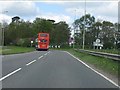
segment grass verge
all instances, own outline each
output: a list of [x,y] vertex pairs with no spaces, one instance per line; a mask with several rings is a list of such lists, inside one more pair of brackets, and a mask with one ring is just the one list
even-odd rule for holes
[[92,65],[96,68],[104,71],[108,73],[117,77],[118,77],[118,68],[120,67],[118,67],[120,64],[120,63],[116,62],[118,61],[114,61],[112,60],[107,58],[95,56],[90,55],[86,53],[82,53],[74,50],[72,49],[68,49],[67,51],[69,52],[80,59],[81,60]]
[[29,47],[24,47],[12,46],[8,46],[4,49],[3,47],[2,51],[2,55],[15,54],[29,52],[34,51],[36,49]]

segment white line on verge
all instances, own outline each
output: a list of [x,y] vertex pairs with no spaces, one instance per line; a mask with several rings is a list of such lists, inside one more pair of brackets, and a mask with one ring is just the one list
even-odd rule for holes
[[113,81],[102,74],[95,70],[91,67],[89,66],[78,58],[73,55],[70,53],[66,51],[63,52],[65,52],[72,56],[74,58],[81,62],[81,63],[90,69],[104,78],[119,88],[120,88],[120,86]]
[[17,72],[21,70],[23,68],[18,68],[18,69],[12,72],[1,78],[0,77],[0,81],[1,81],[12,75]]
[[25,65],[27,65],[27,66],[35,62],[37,60],[34,60],[32,61]]
[[40,59],[44,56],[41,56],[37,59]]

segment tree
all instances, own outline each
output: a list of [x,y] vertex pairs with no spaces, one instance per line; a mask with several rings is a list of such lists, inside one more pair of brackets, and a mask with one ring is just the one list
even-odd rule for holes
[[45,32],[50,34],[50,44],[58,44],[56,45],[62,44],[60,45],[65,44],[69,43],[68,42],[69,37],[70,33],[70,30],[68,24],[65,22],[53,23],[56,21],[52,20],[48,19],[48,20],[40,18],[36,18],[33,22],[34,23],[32,23],[28,21],[20,20],[17,24],[16,22],[13,18],[13,22],[10,23],[8,27],[8,30],[6,30],[5,35],[6,46],[7,45],[11,44],[15,45],[24,46],[29,46],[31,38],[32,39],[34,40],[37,36],[38,33],[41,32]]
[[114,27],[113,23],[112,23],[108,21],[103,21],[102,26],[102,31],[100,33],[100,35],[99,35],[102,40],[103,44],[104,44],[104,48],[114,48],[114,40],[115,42],[114,33]]
[[18,22],[20,18],[19,16],[16,16],[12,18],[12,22]]
[[61,22],[54,24],[54,29],[52,33],[53,37],[52,38],[53,43],[59,45],[63,45],[63,46],[68,44],[68,42],[70,34],[70,29],[68,25],[69,24],[65,24],[67,23],[62,21]]
[[[75,21],[73,25],[73,26],[75,29],[75,30],[79,28],[80,32],[80,34],[75,37],[78,38],[74,41],[77,43],[81,45],[82,45],[83,37],[84,23],[85,25],[85,37],[86,41],[85,39],[85,45],[89,45],[88,46],[92,44],[92,42],[94,41],[90,40],[91,36],[91,33],[92,27],[95,22],[95,17],[90,15],[91,14],[85,14],[87,15],[83,16],[79,19],[75,20]],[[84,21],[84,17],[85,19],[85,24]],[[78,40],[79,40],[79,41],[78,42]]]

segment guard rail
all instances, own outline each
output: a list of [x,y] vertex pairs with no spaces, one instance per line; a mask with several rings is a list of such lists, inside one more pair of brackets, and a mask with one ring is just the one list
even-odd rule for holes
[[112,59],[118,61],[120,61],[120,55],[118,54],[113,54],[109,53],[99,52],[87,50],[79,49],[75,49],[76,51],[85,52],[92,55],[103,57]]

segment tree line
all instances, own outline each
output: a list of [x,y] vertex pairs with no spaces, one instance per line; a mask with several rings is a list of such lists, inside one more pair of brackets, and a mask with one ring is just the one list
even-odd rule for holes
[[83,32],[85,29],[85,47],[88,48],[93,48],[93,41],[94,43],[96,39],[100,39],[100,41],[103,45],[103,48],[106,49],[113,49],[120,48],[120,27],[119,29],[120,24],[116,23],[113,23],[109,21],[95,20],[95,17],[89,14],[87,14],[85,15],[80,18],[75,20],[73,24],[73,25],[75,32],[75,44],[82,48],[83,36]]
[[[36,37],[37,39],[37,34],[40,32],[45,32],[50,34],[50,45],[59,45],[63,46],[68,45],[68,41],[70,34],[70,30],[69,26],[66,22],[62,21],[61,21],[57,23],[56,24],[54,20],[40,18],[36,18],[32,23],[28,21],[21,20],[20,21],[18,17],[16,20],[16,16],[15,18],[12,18],[12,22],[4,28],[5,31],[4,42],[5,40],[4,44],[7,45],[25,46],[29,47],[31,45],[30,42],[33,41],[35,42]],[[33,45],[34,47],[34,44]]]
[[[38,33],[41,32],[46,32],[50,34],[50,45],[55,45],[68,46],[69,44],[69,39],[71,36],[71,32],[72,28],[66,23],[67,22],[61,21],[57,23],[56,24],[54,20],[40,18],[36,18],[33,22],[23,20],[18,17],[14,17],[13,16],[12,21],[8,26],[8,24],[4,22],[3,27],[4,25],[4,44],[7,45],[27,46],[30,46],[30,42],[31,40],[33,41],[35,40]],[[100,39],[100,41],[103,45],[103,48],[108,49],[116,48],[120,48],[120,30],[119,28],[120,24],[116,23],[113,23],[109,21],[96,20],[95,17],[89,14],[86,14],[73,22],[73,30],[75,30],[75,46],[77,46],[80,48],[82,48],[83,42],[83,32],[85,29],[85,48],[93,48],[93,41],[94,43],[96,39]],[[0,26],[2,26],[1,23]]]

